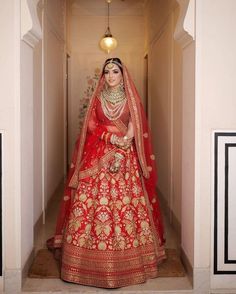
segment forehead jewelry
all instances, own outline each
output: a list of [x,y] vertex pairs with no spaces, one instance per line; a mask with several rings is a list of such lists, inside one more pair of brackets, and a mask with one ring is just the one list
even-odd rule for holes
[[115,64],[122,68],[122,64],[121,64],[115,60],[112,59],[110,60],[106,63],[105,62],[105,67],[109,68],[107,69],[112,69],[113,68]]
[[108,70],[109,69],[112,69],[114,66],[113,60],[111,60],[107,65]]

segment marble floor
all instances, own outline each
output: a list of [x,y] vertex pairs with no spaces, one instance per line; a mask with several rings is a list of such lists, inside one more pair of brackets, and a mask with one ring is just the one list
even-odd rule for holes
[[[71,293],[69,294],[78,293],[83,294],[88,293],[90,294],[99,293],[129,294],[130,293],[134,294],[139,293],[157,294],[166,293],[170,294],[185,293],[189,294],[192,293],[192,286],[187,276],[184,277],[172,278],[160,278],[152,279],[143,284],[136,285],[125,287],[118,289],[103,289],[85,286],[64,282],[59,279],[38,279],[26,278],[23,287],[23,293],[58,293]],[[40,249],[45,247],[45,241],[54,234],[55,224],[59,206],[59,199],[63,193],[59,191],[47,210],[45,224],[40,227],[36,237],[35,235],[35,252]],[[166,247],[179,249],[179,241],[174,231],[167,221],[165,221],[166,239]]]

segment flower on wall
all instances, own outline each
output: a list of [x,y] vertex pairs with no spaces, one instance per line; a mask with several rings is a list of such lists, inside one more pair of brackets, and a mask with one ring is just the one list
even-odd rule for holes
[[100,70],[99,68],[95,68],[93,76],[88,76],[86,77],[87,83],[87,87],[82,98],[80,100],[79,117],[78,115],[79,121],[79,133],[83,125],[84,118],[86,113],[89,101],[96,87],[100,74]]

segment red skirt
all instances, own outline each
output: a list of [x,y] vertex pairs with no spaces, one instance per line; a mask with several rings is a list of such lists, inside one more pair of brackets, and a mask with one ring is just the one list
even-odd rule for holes
[[152,205],[149,201],[144,185],[136,152],[133,147],[127,152],[118,173],[111,173],[109,168],[111,163],[112,158],[105,161],[98,171],[90,176],[80,179],[78,187],[73,193],[70,205],[70,209],[64,230],[62,242],[62,253],[61,278],[66,281],[99,287],[110,288],[115,288],[144,282],[149,278],[154,278],[158,276],[158,263],[165,258],[165,253],[153,221],[152,214]]

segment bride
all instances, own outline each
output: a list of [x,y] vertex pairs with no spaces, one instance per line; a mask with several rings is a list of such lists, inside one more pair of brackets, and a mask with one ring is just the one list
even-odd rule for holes
[[128,72],[125,66],[118,57],[106,60],[96,89],[90,101],[81,134],[77,141],[58,217],[55,236],[51,240],[51,246],[55,249],[61,249],[61,277],[64,281],[107,288],[115,288],[144,282],[149,278],[154,278],[158,276],[158,264],[165,258],[163,228],[158,200],[155,192],[156,182],[155,158],[152,152],[150,135],[140,98]]

